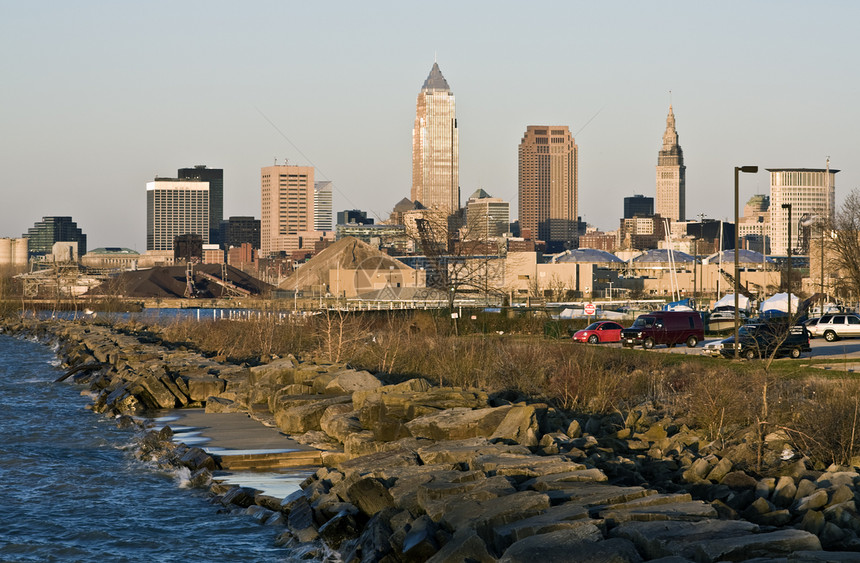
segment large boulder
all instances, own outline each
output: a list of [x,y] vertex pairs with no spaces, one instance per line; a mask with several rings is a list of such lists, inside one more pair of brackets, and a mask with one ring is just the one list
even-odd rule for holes
[[320,421],[326,410],[332,405],[350,403],[350,396],[336,396],[331,398],[302,401],[299,405],[283,408],[286,403],[280,403],[273,413],[276,425],[282,432],[293,434],[300,434],[312,430],[321,430]]
[[382,382],[369,372],[365,371],[350,370],[346,370],[341,372],[337,372],[325,388],[326,394],[344,394],[353,393],[357,391],[367,391],[376,389],[382,386]]
[[337,403],[326,408],[320,419],[320,429],[332,438],[344,444],[350,436],[363,430],[363,429],[356,412],[352,410],[352,405],[349,403]]
[[490,438],[517,443],[526,446],[534,446],[538,445],[539,439],[539,424],[534,406],[515,406],[510,408],[503,419]]
[[463,408],[452,408],[418,417],[405,424],[412,436],[426,438],[434,440],[452,440],[479,437],[488,437],[492,435],[511,408],[510,406],[477,409]]
[[500,563],[532,563],[536,561],[555,561],[570,560],[571,554],[575,554],[575,561],[583,563],[640,563],[642,559],[633,544],[627,540],[619,538],[602,541],[595,541],[592,534],[584,537],[580,534],[595,526],[581,526],[529,537],[513,544],[501,557]]

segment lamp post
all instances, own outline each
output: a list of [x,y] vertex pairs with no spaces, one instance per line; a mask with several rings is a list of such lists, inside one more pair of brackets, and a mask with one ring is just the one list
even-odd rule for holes
[[759,167],[755,166],[743,166],[734,168],[734,219],[735,223],[734,230],[734,358],[739,359],[738,335],[739,329],[739,293],[740,289],[739,270],[739,232],[738,228],[739,218],[739,173],[757,173]]
[[792,203],[785,203],[781,205],[781,209],[787,209],[788,213],[788,231],[787,266],[787,312],[790,323],[791,321],[791,285],[792,263]]

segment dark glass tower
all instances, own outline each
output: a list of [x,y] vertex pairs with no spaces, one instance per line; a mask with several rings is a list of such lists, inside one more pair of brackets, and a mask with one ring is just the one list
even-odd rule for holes
[[209,182],[209,244],[218,244],[222,242],[220,239],[220,226],[223,219],[223,198],[224,194],[223,185],[223,169],[208,168],[204,165],[197,165],[192,168],[182,168],[178,170],[178,179],[183,180],[196,180]]
[[86,242],[86,236],[73,220],[67,216],[49,216],[36,223],[23,236],[28,238],[28,250],[30,254],[38,254],[42,255],[51,254],[54,242],[78,242],[78,255],[82,256],[87,253]]

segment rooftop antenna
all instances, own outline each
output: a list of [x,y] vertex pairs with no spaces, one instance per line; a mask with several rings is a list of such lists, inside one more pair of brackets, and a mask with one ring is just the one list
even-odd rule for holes
[[439,62],[437,60],[437,51],[434,50],[434,63],[435,63]]

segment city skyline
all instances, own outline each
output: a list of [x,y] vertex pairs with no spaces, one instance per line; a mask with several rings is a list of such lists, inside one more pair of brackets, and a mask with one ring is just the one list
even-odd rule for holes
[[[145,213],[140,186],[162,171],[198,163],[225,170],[224,216],[259,215],[259,169],[277,159],[316,168],[317,178],[334,182],[334,210],[361,208],[382,219],[409,190],[415,88],[424,80],[435,55],[457,94],[461,193],[469,194],[480,188],[517,206],[517,145],[528,123],[567,123],[579,148],[579,208],[582,219],[604,230],[615,229],[626,195],[654,196],[654,152],[660,149],[666,109],[670,103],[681,121],[686,171],[687,217],[731,218],[732,166],[822,168],[828,155],[832,166],[841,170],[836,205],[860,182],[860,169],[852,165],[860,144],[852,134],[860,118],[854,94],[860,87],[850,71],[859,42],[849,25],[860,12],[854,4],[771,2],[698,6],[667,2],[655,7],[626,2],[603,6],[579,3],[551,3],[526,9],[512,3],[495,3],[488,18],[487,6],[451,4],[417,18],[417,7],[387,3],[364,5],[338,4],[336,9],[265,2],[242,5],[152,2],[145,9],[87,1],[77,5],[6,3],[0,41],[10,54],[0,64],[8,85],[0,94],[2,128],[0,174],[6,204],[0,210],[0,236],[18,236],[42,216],[72,216],[93,245],[145,249]],[[769,176],[761,172],[741,180],[741,201],[769,190]],[[310,23],[288,35],[260,33],[286,17]],[[571,22],[558,34],[537,33],[547,19]],[[274,75],[268,69],[273,63],[288,70]],[[320,33],[335,39],[320,44]]]

